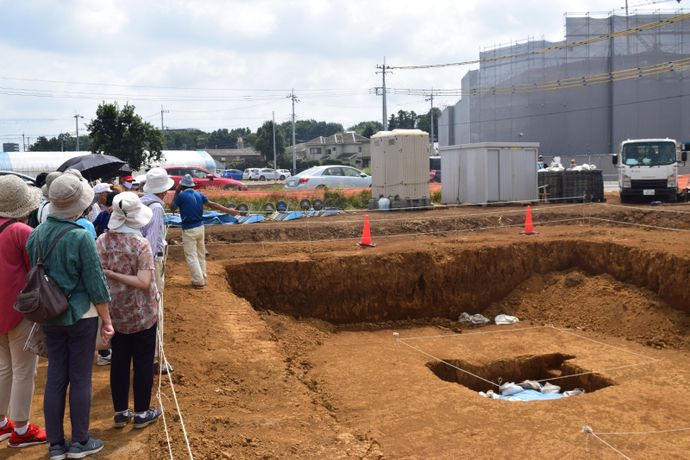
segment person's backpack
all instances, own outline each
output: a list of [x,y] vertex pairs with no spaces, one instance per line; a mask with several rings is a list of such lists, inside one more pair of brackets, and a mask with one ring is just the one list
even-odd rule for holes
[[80,227],[75,226],[65,230],[55,239],[47,252],[43,256],[40,247],[38,229],[36,237],[36,247],[37,259],[35,264],[27,274],[25,278],[27,283],[23,290],[18,294],[14,309],[23,314],[26,319],[33,322],[44,323],[52,321],[69,308],[69,297],[65,296],[60,288],[54,280],[46,274],[44,262],[62,236],[68,232]]

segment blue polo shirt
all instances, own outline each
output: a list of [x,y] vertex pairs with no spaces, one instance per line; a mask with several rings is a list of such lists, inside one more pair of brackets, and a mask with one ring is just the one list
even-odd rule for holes
[[205,203],[209,201],[206,196],[192,189],[187,189],[179,194],[173,203],[176,207],[180,208],[180,212],[182,224],[182,229],[185,230],[198,227],[203,225],[203,207]]

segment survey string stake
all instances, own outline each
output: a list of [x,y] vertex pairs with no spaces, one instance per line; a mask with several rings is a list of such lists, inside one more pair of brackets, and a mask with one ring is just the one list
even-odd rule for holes
[[393,334],[395,342],[396,356],[396,363],[398,360],[399,340],[399,333],[395,332]]

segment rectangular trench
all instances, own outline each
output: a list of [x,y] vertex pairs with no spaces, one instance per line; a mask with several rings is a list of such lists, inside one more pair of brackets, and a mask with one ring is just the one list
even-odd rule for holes
[[690,312],[690,258],[659,251],[637,249],[614,243],[563,240],[550,242],[529,242],[473,249],[436,250],[379,254],[356,254],[337,257],[327,254],[317,254],[306,260],[269,259],[256,262],[237,261],[229,263],[226,268],[228,282],[235,294],[248,300],[255,309],[279,311],[296,316],[317,318],[334,323],[373,322],[427,317],[457,318],[461,312],[480,313],[493,302],[500,300],[533,274],[567,270],[576,267],[592,275],[609,274],[618,280],[651,290],[676,310]]

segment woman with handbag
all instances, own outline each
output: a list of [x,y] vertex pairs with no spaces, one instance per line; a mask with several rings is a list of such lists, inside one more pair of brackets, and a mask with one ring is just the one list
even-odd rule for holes
[[[124,427],[131,419],[135,428],[142,428],[156,421],[161,414],[160,408],[149,409],[154,378],[154,358],[156,343],[158,308],[156,285],[153,278],[154,263],[151,246],[139,229],[149,223],[153,214],[152,210],[141,203],[137,195],[132,192],[123,192],[113,199],[113,212],[109,224],[110,230],[99,237],[96,243],[110,291],[111,299],[109,307],[115,333],[112,339],[112,354],[110,380],[114,410],[114,427]],[[130,366],[133,366],[134,414],[129,410]]]
[[[9,438],[8,446],[18,448],[46,442],[46,433],[37,426],[29,423],[38,359],[37,355],[23,350],[34,323],[23,318],[22,314],[12,309],[18,294],[26,284],[25,277],[30,267],[29,259],[26,249],[26,242],[33,229],[24,223],[30,214],[41,204],[41,189],[28,187],[20,177],[12,175],[0,176],[0,257],[0,329],[0,441]],[[7,419],[8,407],[14,421]]]
[[[68,308],[52,320],[41,325],[45,334],[49,354],[47,378],[44,401],[44,414],[50,458],[56,460],[68,458],[81,458],[103,450],[103,441],[90,438],[89,432],[93,362],[98,331],[98,315],[104,322],[100,332],[103,344],[107,343],[114,333],[108,311],[109,292],[92,235],[75,222],[92,201],[95,193],[78,171],[69,170],[51,183],[50,192],[51,208],[49,218],[32,232],[27,242],[27,250],[32,266],[37,262],[37,239],[44,254],[56,239],[60,238],[44,261],[47,276],[52,278],[69,301]],[[68,385],[72,434],[72,440],[66,442],[63,425]],[[59,237],[67,229],[71,230]]]

